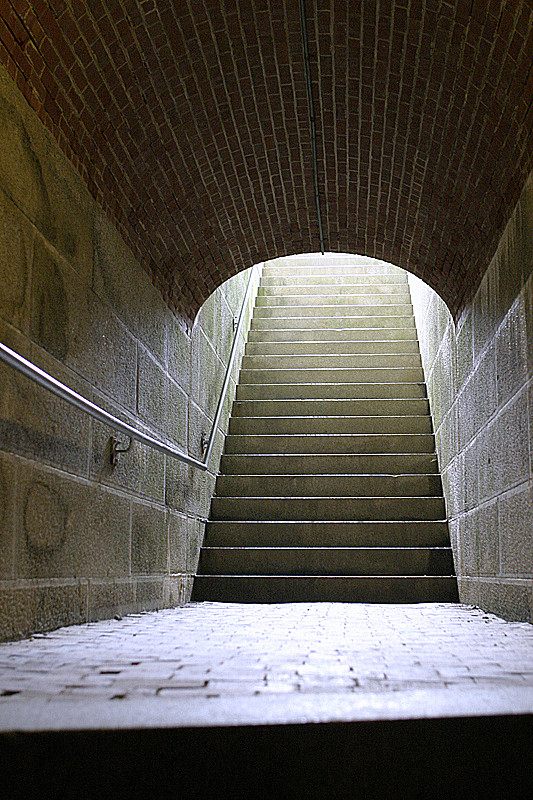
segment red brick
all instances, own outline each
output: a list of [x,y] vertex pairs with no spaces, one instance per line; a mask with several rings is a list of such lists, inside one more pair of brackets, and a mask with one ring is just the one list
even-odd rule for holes
[[[251,262],[302,249],[319,249],[304,71],[297,4],[262,0],[164,5],[128,0],[54,2],[13,0],[9,13],[18,12],[15,39],[33,38],[27,57],[4,30],[0,57],[12,72],[14,60],[25,77],[20,83],[34,108],[42,92],[41,77],[50,94],[43,119],[57,135],[97,198],[101,199],[172,306],[191,318],[214,286]],[[504,222],[533,163],[530,72],[533,41],[533,3],[508,0],[500,20],[500,0],[422,0],[351,3],[335,0],[327,4],[306,4],[317,125],[319,178],[325,242],[331,247],[377,255],[410,267],[440,289],[455,313],[474,290],[495,247]]]

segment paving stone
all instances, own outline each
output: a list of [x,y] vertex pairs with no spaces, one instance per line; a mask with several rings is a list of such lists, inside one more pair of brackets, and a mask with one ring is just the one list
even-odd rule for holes
[[[437,696],[439,713],[463,709],[471,697],[473,713],[533,711],[533,625],[507,622],[474,607],[457,604],[385,604],[302,603],[278,605],[199,603],[193,605],[67,628],[0,646],[0,730],[98,727],[113,721],[128,728],[156,715],[160,724],[224,724],[247,720],[251,714],[290,722],[303,713],[299,697],[306,695],[305,713],[353,719],[375,707],[377,715],[429,715]],[[273,705],[253,705],[261,694]],[[375,698],[390,696],[388,706]],[[291,698],[284,706],[281,698]]]

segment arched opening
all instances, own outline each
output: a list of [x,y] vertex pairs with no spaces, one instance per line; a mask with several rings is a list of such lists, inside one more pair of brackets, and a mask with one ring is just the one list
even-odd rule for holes
[[[530,548],[523,527],[530,512],[528,467],[530,438],[527,432],[528,406],[528,369],[526,365],[529,338],[530,280],[523,271],[524,257],[530,250],[530,189],[528,183],[479,291],[458,326],[440,296],[413,276],[409,281],[434,422],[436,442],[461,593],[472,602],[485,602],[489,608],[517,618],[527,617],[530,562]],[[305,262],[306,254],[270,261],[274,264]],[[512,456],[508,449],[507,436],[513,440]],[[354,263],[365,257],[348,256]],[[505,371],[498,374],[497,363]],[[494,287],[501,287],[497,295]]]
[[[311,146],[301,42],[295,5],[280,3],[275,12],[263,2],[168,4],[149,14],[140,2],[129,0],[117,7],[53,2],[43,17],[32,3],[23,12],[12,3],[2,9],[2,125],[9,134],[0,155],[0,185],[7,251],[3,261],[2,338],[89,396],[184,447],[199,448],[204,428],[197,350],[217,354],[219,332],[192,352],[191,326],[202,303],[230,276],[268,257],[316,250],[319,246],[310,157]],[[459,446],[457,487],[476,469],[476,481],[462,497],[461,525],[475,529],[475,555],[466,548],[465,557],[476,562],[464,582],[464,596],[510,615],[530,615],[531,549],[523,530],[529,511],[530,448],[528,383],[530,376],[532,227],[531,194],[531,3],[458,3],[447,4],[364,4],[349,9],[342,3],[307,8],[312,87],[317,113],[317,164],[325,249],[365,253],[405,267],[440,292],[458,323],[436,355],[454,377],[448,413],[467,422],[443,429],[443,448]],[[188,546],[209,493],[208,478],[188,477],[142,449],[111,475],[102,459],[108,434],[77,417],[71,423],[60,409],[6,378],[3,411],[4,574],[12,592],[27,592],[26,579],[35,580],[44,627],[56,602],[65,619],[86,619],[89,608],[124,609],[141,596],[149,606],[185,597],[192,568]],[[28,493],[36,479],[48,485],[46,495],[58,498],[52,518],[64,520],[73,537],[67,561],[57,573],[53,554],[30,532],[37,517]],[[143,532],[159,529],[179,545],[171,564],[168,546]],[[500,532],[484,546],[482,520]],[[506,430],[513,431],[512,461],[507,458]],[[442,314],[431,300],[437,317],[429,329],[441,331]],[[82,545],[81,531],[90,530],[91,547]],[[498,447],[489,462],[485,441]],[[62,574],[60,590],[49,582]],[[88,552],[96,557],[88,573]]]

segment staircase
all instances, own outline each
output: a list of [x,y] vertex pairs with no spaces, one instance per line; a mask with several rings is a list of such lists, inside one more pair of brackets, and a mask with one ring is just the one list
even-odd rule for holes
[[294,265],[265,265],[260,286],[209,521],[192,599],[231,602],[454,602],[458,596],[431,423],[406,273],[383,263],[337,257],[311,260],[300,257]]

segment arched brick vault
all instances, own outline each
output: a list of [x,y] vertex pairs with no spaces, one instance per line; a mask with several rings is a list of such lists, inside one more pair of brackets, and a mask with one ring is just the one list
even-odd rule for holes
[[[255,262],[291,253],[317,251],[319,246],[298,0],[1,0],[0,55],[34,107],[81,171],[94,195],[105,205],[169,302],[189,322],[216,285]],[[326,250],[363,253],[388,260],[415,272],[437,290],[456,314],[473,293],[487,265],[507,217],[533,164],[533,0],[306,0],[317,127],[318,169]]]

